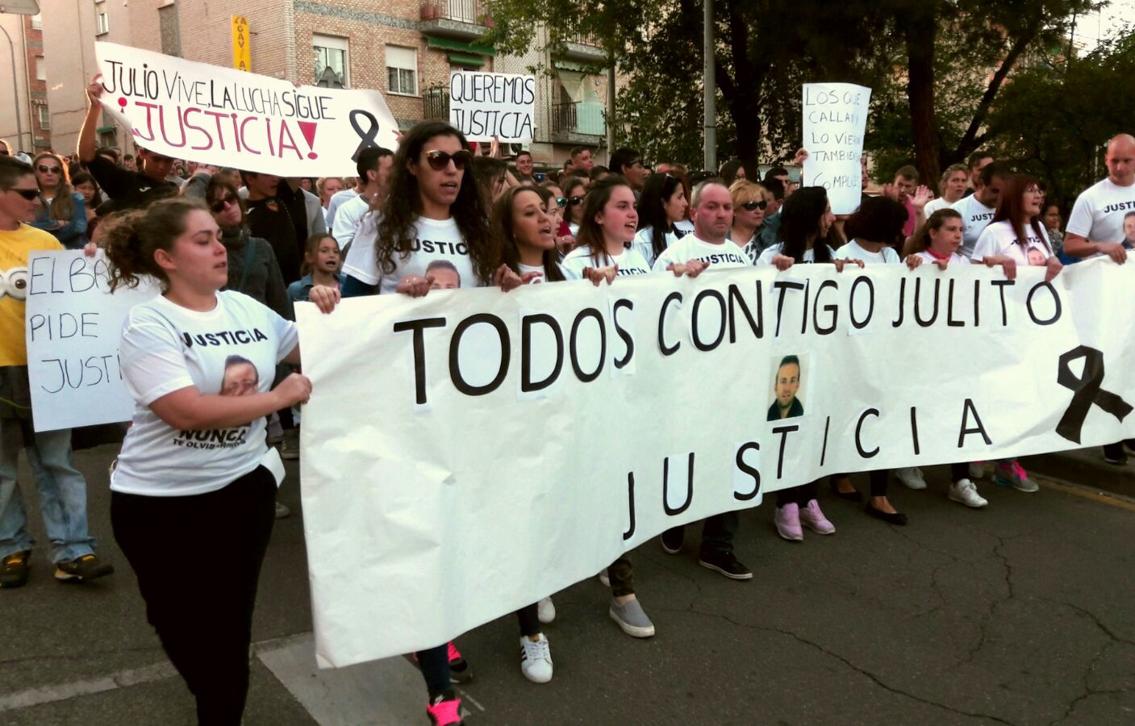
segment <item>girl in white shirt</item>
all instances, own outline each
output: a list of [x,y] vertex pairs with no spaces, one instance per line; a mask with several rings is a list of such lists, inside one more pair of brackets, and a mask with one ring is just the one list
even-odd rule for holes
[[649,265],[653,265],[658,256],[672,244],[683,237],[686,233],[676,227],[677,223],[685,219],[689,206],[681,178],[667,174],[652,174],[646,182],[639,200],[639,229],[634,238],[633,244]]
[[940,196],[928,202],[924,209],[924,214],[928,217],[936,211],[950,206],[965,196],[967,185],[969,181],[969,168],[963,164],[952,164],[943,173],[940,180],[938,189]]
[[[1015,173],[1004,182],[998,208],[993,221],[983,230],[976,243],[972,257],[973,261],[989,265],[1002,264],[1007,279],[1014,279],[1018,265],[1041,266],[1046,268],[1045,280],[1050,281],[1060,273],[1063,265],[1053,253],[1044,226],[1040,220],[1044,196],[1035,178]],[[996,484],[1028,493],[1035,493],[1039,489],[1016,458],[997,462],[994,478]]]
[[631,244],[637,230],[638,217],[634,192],[625,179],[619,176],[609,176],[596,184],[587,194],[581,226],[576,237],[577,245],[562,261],[565,277],[570,280],[589,279],[596,281],[604,277],[612,281],[616,275],[625,276],[650,274],[651,269],[644,258]]
[[[136,401],[135,414],[111,478],[111,519],[116,540],[135,571],[149,619],[169,657],[196,698],[199,723],[240,723],[249,679],[248,650],[259,573],[274,522],[274,500],[284,470],[277,451],[265,444],[265,415],[309,399],[311,382],[295,372],[271,389],[277,363],[300,364],[295,325],[257,301],[235,291],[221,291],[227,284],[227,255],[217,223],[202,202],[185,198],[166,199],[110,222],[105,229],[112,287],[136,285],[147,275],[161,282],[162,295],[132,308],[124,324],[120,352],[124,379]],[[186,563],[201,563],[200,576],[186,576]]]
[[584,203],[588,190],[587,184],[581,177],[570,175],[563,182],[563,192],[566,199],[565,216],[571,236],[577,239],[580,226],[582,222],[584,213]]

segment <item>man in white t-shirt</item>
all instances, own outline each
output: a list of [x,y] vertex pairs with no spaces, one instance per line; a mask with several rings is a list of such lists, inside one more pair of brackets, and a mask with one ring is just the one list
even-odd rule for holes
[[1108,176],[1080,194],[1075,203],[1068,220],[1064,242],[1064,251],[1071,256],[1084,258],[1107,255],[1118,264],[1126,263],[1127,251],[1125,247],[1124,218],[1130,212],[1135,210],[1135,137],[1128,134],[1119,134],[1108,142],[1105,163],[1108,169]]
[[[661,254],[655,264],[654,271],[673,269],[697,261],[715,267],[748,266],[752,263],[736,244],[726,238],[731,227],[733,212],[730,192],[720,180],[713,179],[700,183],[692,192],[691,207],[694,232],[684,237]],[[699,564],[734,580],[752,580],[752,571],[736,558],[733,549],[733,541],[739,522],[738,512],[729,511],[704,519]],[[676,554],[681,550],[684,537],[684,527],[680,526],[665,531],[661,538],[663,548],[667,553]]]
[[963,243],[959,253],[968,257],[972,256],[974,247],[982,232],[994,218],[1000,199],[1001,188],[1011,174],[1009,167],[997,162],[993,162],[982,168],[976,183],[975,192],[959,200],[951,206],[962,216],[963,228]]
[[[1109,140],[1105,158],[1108,176],[1079,195],[1069,216],[1064,239],[1064,252],[1071,256],[1085,258],[1106,255],[1119,264],[1126,263],[1127,251],[1125,245],[1124,221],[1127,214],[1135,210],[1135,137],[1129,134],[1120,134]],[[1104,445],[1104,458],[1109,464],[1122,465],[1128,461],[1124,446],[1135,452],[1135,440]]]
[[733,207],[730,192],[720,180],[708,180],[695,187],[691,201],[691,214],[695,232],[683,236],[659,255],[652,268],[656,272],[669,270],[681,272],[691,261],[697,261],[714,268],[748,266],[752,264],[751,260],[737,244],[727,238],[732,225]]
[[388,184],[393,164],[393,151],[380,147],[370,147],[360,153],[357,164],[357,169],[360,173],[356,196],[342,203],[333,217],[331,232],[344,254],[356,233],[362,218],[369,210],[373,204],[381,204],[388,190]]

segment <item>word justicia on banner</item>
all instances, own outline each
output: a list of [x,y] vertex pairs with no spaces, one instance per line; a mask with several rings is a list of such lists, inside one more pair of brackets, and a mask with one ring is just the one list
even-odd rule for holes
[[354,174],[354,160],[362,150],[375,144],[395,149],[397,125],[380,92],[293,86],[287,81],[182,59],[110,43],[95,43],[104,90],[102,106],[118,121],[129,127],[136,143],[153,151],[174,157],[284,176],[325,176]]
[[[709,271],[695,280],[659,275],[628,277],[598,288],[586,282],[533,286],[505,294],[491,289],[347,300],[330,316],[299,305],[300,336],[313,389],[302,432],[303,490],[318,656],[324,666],[342,666],[435,645],[598,572],[621,554],[670,527],[760,503],[764,494],[837,473],[1004,458],[1110,442],[1135,434],[1135,335],[1119,316],[1099,316],[1097,311],[1135,284],[1135,266],[1091,261],[1068,269],[1049,283],[1031,267],[1007,281],[999,269],[849,268],[838,274],[830,265]],[[785,360],[797,368],[799,384],[786,404],[774,381]],[[768,421],[770,407],[788,405],[793,417]]]

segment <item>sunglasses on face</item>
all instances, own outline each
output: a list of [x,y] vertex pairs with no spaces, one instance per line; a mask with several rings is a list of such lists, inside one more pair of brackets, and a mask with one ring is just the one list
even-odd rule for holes
[[560,196],[562,197],[555,197],[555,201],[558,207],[562,208],[566,206],[568,202],[568,198]]
[[237,203],[236,197],[231,194],[227,194],[226,196],[212,203],[210,207],[213,213],[221,213],[228,205]]
[[430,167],[436,171],[441,171],[447,168],[451,160],[458,171],[463,170],[472,158],[472,153],[464,149],[453,154],[437,150],[426,152],[426,159]]
[[572,196],[566,200],[569,206],[574,206],[578,205],[582,203],[585,197],[579,196]]
[[767,207],[767,202],[764,200],[754,200],[752,201],[746,202],[740,205],[742,208],[748,211],[753,211],[759,209],[764,211]]
[[29,189],[27,188],[12,188],[7,191],[10,191],[19,194],[20,196],[29,201],[37,199],[39,196],[39,192],[38,188]]
[[62,171],[60,167],[51,166],[37,165],[37,171],[43,174],[58,174]]

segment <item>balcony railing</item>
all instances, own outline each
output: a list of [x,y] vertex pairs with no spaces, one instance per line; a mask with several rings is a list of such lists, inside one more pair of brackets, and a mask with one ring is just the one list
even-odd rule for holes
[[423,117],[427,120],[449,120],[449,93],[448,86],[435,86],[424,90],[423,94]]
[[423,21],[440,20],[448,20],[479,25],[485,25],[487,20],[487,13],[479,0],[424,0],[420,7],[420,16]]
[[588,102],[568,102],[553,104],[551,108],[551,130],[553,134],[560,135],[568,134],[601,135],[606,134],[604,112],[602,104],[595,102]]

